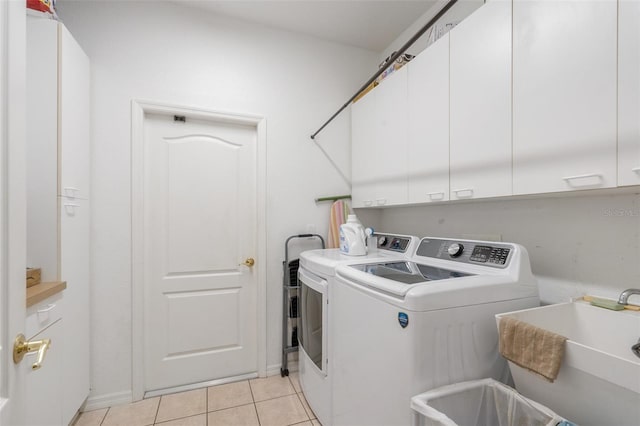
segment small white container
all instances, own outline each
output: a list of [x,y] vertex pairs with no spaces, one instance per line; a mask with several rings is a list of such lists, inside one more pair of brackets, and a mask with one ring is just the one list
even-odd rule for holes
[[366,237],[363,225],[359,221],[355,215],[348,215],[347,223],[340,225],[340,249],[343,254],[354,256],[361,256],[367,254]]

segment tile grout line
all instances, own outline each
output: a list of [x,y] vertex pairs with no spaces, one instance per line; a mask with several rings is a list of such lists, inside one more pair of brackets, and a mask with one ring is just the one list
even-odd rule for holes
[[256,417],[258,421],[258,426],[261,426],[260,418],[257,409],[257,407],[251,384],[251,380],[247,380],[250,390],[253,404],[254,410],[256,414]]
[[158,416],[160,405],[162,401],[163,396],[160,396],[157,407],[156,412],[153,423],[155,425]]
[[107,407],[107,409],[99,424],[101,426],[104,422],[106,418],[108,413],[109,413],[111,407]]
[[[308,421],[312,421],[311,416],[307,410],[306,406],[308,406],[308,401],[305,407],[305,403],[302,400],[299,393],[296,393],[296,395],[302,406],[304,411],[308,418]],[[309,405],[309,410],[311,410],[310,406]],[[314,414],[315,416],[315,413]]]
[[205,426],[208,426],[209,410],[208,400],[209,398],[209,389],[208,385],[205,389],[206,396],[205,397]]

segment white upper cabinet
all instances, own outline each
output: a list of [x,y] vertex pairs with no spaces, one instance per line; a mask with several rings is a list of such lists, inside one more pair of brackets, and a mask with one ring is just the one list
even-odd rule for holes
[[449,200],[449,35],[447,34],[418,55],[407,65],[408,79],[408,145],[407,149],[408,179],[408,203],[443,201]]
[[407,180],[406,161],[407,139],[407,68],[403,67],[389,76],[376,88],[378,92],[377,103],[378,138],[376,146],[376,162],[368,167],[375,167],[380,180],[376,186],[375,199],[375,206],[394,205],[407,203]]
[[513,0],[514,45],[513,50],[513,157],[514,163],[513,182],[515,194],[544,193],[571,190],[610,187],[616,186],[616,16],[617,5],[615,0],[584,1]]
[[90,169],[89,165],[90,153],[90,63],[89,59],[65,27],[60,24],[59,29],[59,71],[60,79],[59,96],[60,108],[59,112],[60,120],[59,127],[60,137],[60,196],[72,198],[89,199]]
[[375,196],[375,185],[376,175],[374,142],[377,136],[377,132],[375,118],[377,91],[374,89],[351,106],[352,124],[352,203],[353,207],[372,207]]
[[354,207],[370,207],[402,204],[407,202],[406,156],[407,138],[407,71],[405,67],[385,78],[383,82],[369,93],[352,105],[352,198]]
[[512,26],[510,1],[494,0],[487,3],[450,31],[450,178],[451,200],[512,195],[511,98],[511,42]]
[[640,185],[640,0],[621,0],[619,4],[618,19],[618,185],[622,186],[629,185]]

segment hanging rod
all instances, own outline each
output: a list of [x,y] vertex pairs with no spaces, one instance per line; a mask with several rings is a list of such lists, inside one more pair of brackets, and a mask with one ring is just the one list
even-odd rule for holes
[[320,202],[329,201],[336,201],[342,199],[351,199],[351,195],[339,195],[337,196],[332,196],[317,198],[315,200],[316,203]]
[[[450,0],[439,12],[393,55],[389,59],[386,64],[392,65],[398,57],[399,57],[416,41],[440,19],[458,0]],[[316,136],[331,122],[345,109],[346,109],[357,96],[380,76],[388,67],[382,66],[375,74],[335,113],[314,133],[309,137],[314,140]]]

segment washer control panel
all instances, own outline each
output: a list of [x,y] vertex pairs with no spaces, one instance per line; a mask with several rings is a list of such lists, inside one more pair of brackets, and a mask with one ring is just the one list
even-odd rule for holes
[[513,250],[513,246],[501,243],[468,241],[458,241],[427,237],[422,239],[416,253],[419,256],[429,257],[458,262],[503,268],[508,265]]
[[375,234],[377,237],[377,245],[378,249],[387,250],[396,252],[405,253],[409,246],[411,239],[408,237],[391,235],[387,234]]

